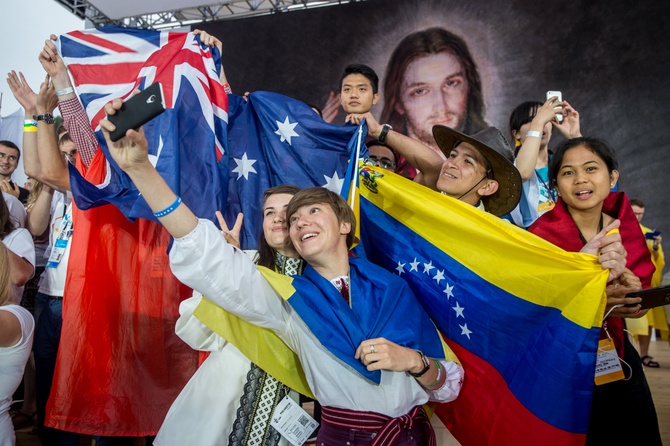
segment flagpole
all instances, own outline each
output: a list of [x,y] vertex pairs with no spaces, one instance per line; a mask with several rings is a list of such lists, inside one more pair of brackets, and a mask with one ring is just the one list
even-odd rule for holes
[[[358,164],[360,156],[360,152],[362,137],[362,129],[363,123],[360,124],[358,130],[358,135],[356,149],[356,154],[355,163],[354,170],[355,168],[354,181],[354,185],[357,186],[359,179],[358,168]],[[353,192],[355,192],[356,187],[350,188],[350,206],[352,210],[355,210],[355,198],[357,194]]]

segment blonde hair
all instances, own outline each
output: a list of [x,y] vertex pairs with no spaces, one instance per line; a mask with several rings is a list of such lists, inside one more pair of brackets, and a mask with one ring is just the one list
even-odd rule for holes
[[5,243],[0,242],[0,306],[5,305],[10,301],[11,293],[11,286],[9,266],[9,261],[7,249],[4,244]]
[[35,203],[43,188],[43,185],[44,184],[33,178],[33,184],[30,190],[29,196],[28,196],[25,207],[27,212],[31,210]]

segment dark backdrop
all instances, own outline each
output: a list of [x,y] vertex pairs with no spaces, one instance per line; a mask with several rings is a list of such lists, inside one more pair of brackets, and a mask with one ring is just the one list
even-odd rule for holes
[[[337,91],[342,68],[349,63],[365,63],[377,70],[382,85],[387,60],[398,42],[408,33],[434,26],[441,26],[463,37],[468,45],[482,77],[487,122],[509,134],[507,122],[511,110],[522,101],[543,100],[546,90],[558,90],[581,113],[582,134],[607,139],[616,149],[620,162],[620,186],[629,196],[641,198],[648,206],[644,224],[662,230],[670,241],[670,189],[666,184],[670,171],[670,88],[668,77],[670,70],[670,8],[666,2],[647,0],[636,2],[617,0],[536,2],[531,0],[493,1],[370,0],[363,2],[233,21],[211,22],[198,26],[220,38],[224,43],[223,60],[230,83],[235,93],[258,90],[276,91],[322,107],[332,89]],[[555,131],[551,146],[560,142],[561,136]],[[381,102],[372,110],[378,118],[382,108]]]

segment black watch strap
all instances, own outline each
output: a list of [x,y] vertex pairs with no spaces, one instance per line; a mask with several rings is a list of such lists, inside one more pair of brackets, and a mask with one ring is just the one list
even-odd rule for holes
[[423,369],[417,373],[413,373],[408,371],[409,374],[415,378],[419,378],[425,374],[430,368],[430,363],[427,358],[421,351],[417,350],[415,351],[419,354],[424,365]]
[[50,113],[47,113],[39,115],[33,117],[37,121],[43,121],[48,124],[53,124],[55,120],[54,121],[54,116]]
[[382,129],[378,138],[377,137],[379,143],[385,144],[387,136],[390,130],[392,130],[392,126],[388,124],[382,124]]

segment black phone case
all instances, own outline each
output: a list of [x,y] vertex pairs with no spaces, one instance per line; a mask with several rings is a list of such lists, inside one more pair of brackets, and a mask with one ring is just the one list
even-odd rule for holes
[[[641,309],[647,309],[670,304],[670,285],[664,285],[666,286],[661,286],[627,294],[626,297],[642,297],[641,305]],[[635,306],[629,304],[628,306]]]
[[162,113],[165,109],[161,84],[157,82],[148,87],[144,90],[128,99],[114,115],[108,116],[108,120],[116,126],[116,129],[110,133],[110,139],[115,142],[125,136],[128,129],[137,129],[155,117]]

